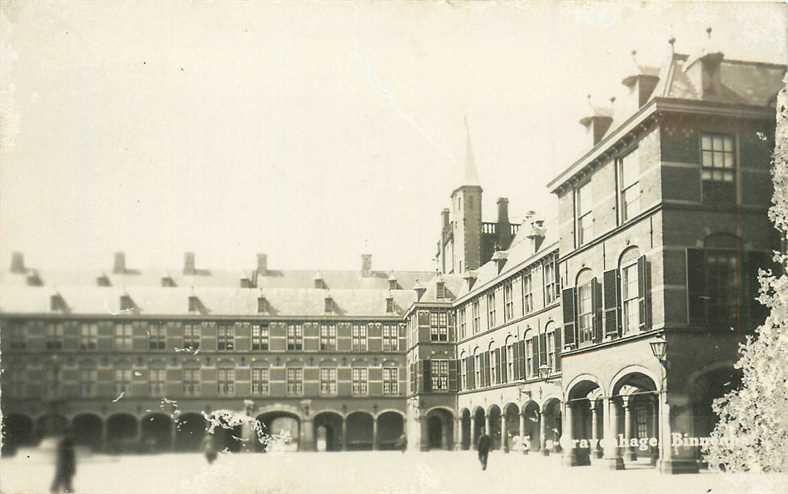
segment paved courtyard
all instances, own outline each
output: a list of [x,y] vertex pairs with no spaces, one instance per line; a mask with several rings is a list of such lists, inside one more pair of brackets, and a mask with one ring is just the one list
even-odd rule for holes
[[[492,453],[487,471],[482,471],[473,452],[438,452],[402,454],[398,452],[349,452],[345,453],[286,453],[221,455],[215,464],[208,466],[200,454],[168,454],[153,456],[91,456],[80,461],[74,487],[78,494],[202,493],[286,494],[305,493],[453,493],[597,493],[692,493],[707,494],[730,493],[788,493],[788,476],[756,475],[733,476],[706,472],[697,475],[667,476],[646,468],[614,472],[595,467],[561,468],[558,457],[524,456],[512,454]],[[54,467],[44,455],[24,455],[0,460],[0,494],[47,493]]]

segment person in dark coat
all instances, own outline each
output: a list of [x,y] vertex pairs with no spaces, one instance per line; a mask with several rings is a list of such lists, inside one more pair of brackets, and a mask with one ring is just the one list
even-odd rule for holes
[[404,433],[399,437],[398,444],[402,453],[405,453],[407,449],[407,438],[405,434]]
[[56,451],[56,470],[54,479],[51,488],[51,493],[57,493],[61,491],[61,487],[64,493],[73,493],[72,479],[76,471],[76,459],[74,439],[70,431],[67,431],[64,437],[58,443]]
[[215,444],[215,438],[213,433],[206,433],[203,439],[202,449],[203,449],[205,457],[209,464],[211,464],[217,459],[218,453]]
[[483,431],[479,438],[477,447],[478,453],[478,457],[484,471],[487,467],[487,465],[489,452],[491,447],[491,438],[485,433]]

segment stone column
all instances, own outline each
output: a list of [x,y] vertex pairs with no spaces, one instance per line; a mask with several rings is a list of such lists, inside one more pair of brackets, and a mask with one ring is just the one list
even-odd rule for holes
[[611,398],[604,398],[603,405],[607,412],[604,423],[604,450],[603,460],[606,466],[610,469],[619,470],[624,469],[624,463],[619,451],[617,434],[618,426],[618,408],[616,402]]
[[563,438],[562,436],[564,452],[562,459],[562,463],[567,466],[578,466],[577,455],[574,441],[573,422],[572,403],[568,401],[564,403],[563,424]]
[[541,450],[541,454],[544,456],[550,456],[550,448],[547,444],[547,416],[541,412],[537,412],[537,417],[539,425],[539,444],[538,446]]
[[637,461],[637,456],[635,450],[630,444],[630,441],[632,437],[632,420],[631,407],[632,403],[630,397],[623,397],[624,419],[624,434],[626,446],[624,449],[624,457],[625,461]]
[[651,445],[652,438],[659,438],[658,427],[658,414],[659,410],[658,406],[659,402],[658,396],[650,396],[650,403],[652,411],[651,432],[649,439],[650,464],[653,466],[657,465],[659,457],[659,448]]
[[103,419],[102,424],[100,440],[100,445],[99,445],[102,452],[106,451],[107,447],[107,438],[108,434],[107,432],[108,430],[107,421]]
[[527,454],[529,450],[523,447],[525,440],[526,420],[525,411],[519,415],[519,434],[520,444],[522,448],[522,453]]
[[470,446],[469,449],[477,449],[477,445],[475,439],[475,415],[471,415],[470,420],[470,429],[469,433],[470,435],[469,442]]
[[347,421],[346,417],[342,417],[342,424],[341,428],[342,440],[341,450],[343,451],[347,451]]
[[377,439],[378,433],[378,426],[377,417],[373,417],[373,421],[372,442],[372,450],[377,450],[378,448],[378,443]]
[[315,451],[314,428],[314,424],[311,418],[305,418],[301,423],[300,427],[301,431],[301,440],[299,446],[300,451]]
[[422,416],[417,420],[419,421],[420,439],[420,451],[429,451],[429,446],[428,421],[426,416]]
[[508,434],[507,427],[506,413],[502,413],[500,418],[501,424],[500,430],[501,432],[500,446],[502,450],[508,453],[508,449],[507,442],[508,441],[507,434]]
[[602,458],[602,452],[599,446],[598,442],[599,438],[598,433],[598,413],[597,402],[595,399],[590,401],[590,408],[592,416],[591,428],[592,428],[591,434],[592,446],[590,453],[590,459]]
[[454,422],[455,423],[454,432],[454,439],[455,443],[454,450],[462,450],[463,437],[462,420],[461,418],[456,418]]
[[[674,433],[681,436],[684,431],[692,435],[692,416],[689,411],[690,402],[686,395],[679,396],[671,396],[671,403],[663,396],[660,401],[659,425],[660,439],[660,453],[659,466],[660,472],[669,474],[688,473],[698,473],[699,466],[693,449],[679,444],[674,446],[672,442]],[[674,399],[678,402],[673,404]]]

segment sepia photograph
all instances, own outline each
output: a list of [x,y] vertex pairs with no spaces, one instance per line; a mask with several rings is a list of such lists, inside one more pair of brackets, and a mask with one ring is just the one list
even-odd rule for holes
[[788,492],[788,12],[784,1],[312,0],[0,0],[0,494],[232,494],[631,493],[767,494]]

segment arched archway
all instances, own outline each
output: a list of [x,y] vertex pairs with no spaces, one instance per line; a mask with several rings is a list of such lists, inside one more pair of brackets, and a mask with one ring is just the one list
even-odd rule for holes
[[108,450],[112,452],[129,452],[137,450],[139,445],[137,439],[139,429],[137,419],[133,416],[129,414],[118,414],[110,416],[107,420],[107,434],[106,441]]
[[484,409],[477,406],[472,417],[473,429],[473,440],[472,442],[473,448],[477,448],[480,435],[486,430],[486,415]]
[[541,438],[543,447],[543,454],[545,451],[561,452],[561,447],[560,442],[563,430],[562,423],[561,401],[557,398],[549,398],[543,404],[540,419],[544,421],[545,438]]
[[501,410],[496,404],[489,407],[488,413],[489,417],[488,419],[489,429],[488,434],[492,441],[492,449],[501,449],[502,445],[501,428]]
[[441,449],[450,450],[453,443],[453,415],[449,410],[442,408],[436,408],[429,410],[426,416],[427,420],[427,449]]
[[471,427],[471,413],[467,408],[462,410],[461,415],[462,440],[461,447],[464,451],[470,449],[473,441]]
[[594,425],[598,427],[600,423],[599,416],[595,418],[592,409],[592,404],[597,405],[597,395],[601,395],[602,389],[597,380],[585,379],[576,379],[567,394],[568,400],[566,404],[567,416],[565,420],[568,429],[567,433],[571,432],[566,439],[566,444],[576,439],[582,441],[569,452],[572,465],[590,465],[592,453],[593,438],[599,438]]
[[64,433],[68,425],[68,421],[64,416],[57,414],[47,414],[38,418],[36,422],[36,435],[41,438],[60,435]]
[[314,422],[317,451],[339,451],[343,449],[342,424],[342,417],[338,412],[328,411],[324,411],[315,415]]
[[[712,409],[713,402],[731,391],[741,388],[742,372],[728,365],[722,365],[713,367],[691,378],[688,389],[691,400],[691,409],[692,417],[691,424],[692,430],[690,436],[698,438],[708,437],[719,421],[719,417]],[[698,459],[702,459],[700,448],[696,446],[696,455]]]
[[514,440],[520,435],[520,411],[518,406],[514,403],[509,403],[504,406],[504,415],[503,420],[505,424],[506,435],[502,439],[503,443],[502,444],[503,449],[508,452],[518,441]]
[[371,450],[373,447],[373,416],[366,412],[359,411],[348,414],[346,421],[347,450]]
[[391,450],[398,449],[398,445],[399,437],[404,433],[404,420],[402,414],[392,411],[388,411],[378,415],[377,419],[378,425],[378,433],[377,437],[378,445],[378,449],[385,450]]
[[175,438],[175,448],[179,451],[196,451],[201,449],[203,439],[206,432],[206,420],[201,414],[193,413],[184,413],[178,417],[176,421]]
[[169,416],[158,413],[153,413],[142,418],[141,425],[141,441],[146,452],[159,452],[171,449],[174,437],[172,427],[172,422]]
[[541,421],[545,419],[540,412],[539,405],[534,401],[529,401],[525,406],[523,410],[525,429],[523,432],[524,440],[528,446],[529,451],[538,451],[542,449],[543,453],[546,449],[543,444],[543,439],[541,436]]
[[89,447],[93,451],[98,451],[102,445],[103,423],[101,418],[93,414],[80,414],[73,418],[71,424],[76,444]]
[[2,426],[3,441],[2,450],[2,455],[13,455],[19,447],[32,445],[34,441],[34,433],[33,420],[28,416],[21,414],[9,414],[3,417]]
[[258,441],[256,442],[258,450],[267,451],[274,449],[289,451],[298,451],[299,447],[300,429],[300,417],[288,411],[270,411],[265,413],[258,415],[257,419],[263,429],[263,434],[266,438],[266,444],[262,444]]
[[[612,395],[611,406],[616,408],[610,413],[615,422],[613,429],[617,435],[622,434],[626,443],[633,439],[646,442],[651,438],[659,437],[658,428],[658,404],[656,383],[650,376],[637,370],[619,376],[613,383],[611,390]],[[658,448],[649,446],[643,449],[630,446],[625,446],[622,451],[624,460],[632,462],[643,458],[655,466],[658,456]]]

